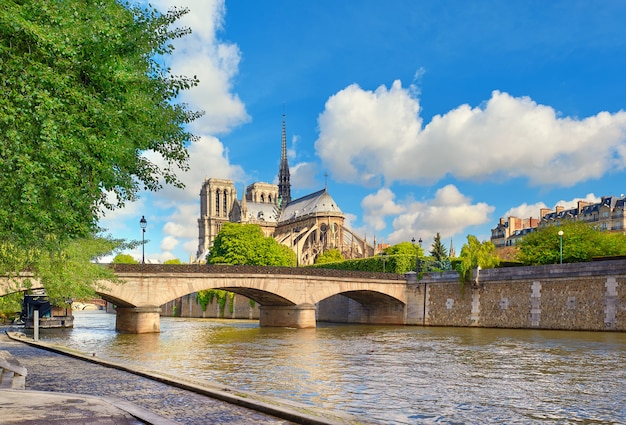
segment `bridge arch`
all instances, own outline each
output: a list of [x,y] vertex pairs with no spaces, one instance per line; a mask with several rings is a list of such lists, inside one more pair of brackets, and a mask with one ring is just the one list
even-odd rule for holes
[[209,287],[188,292],[183,294],[177,295],[163,303],[162,305],[166,303],[189,294],[204,290],[216,289],[231,292],[248,298],[254,301],[260,305],[287,306],[293,306],[297,304],[277,294],[259,289],[247,287],[229,286],[218,286],[212,285]]

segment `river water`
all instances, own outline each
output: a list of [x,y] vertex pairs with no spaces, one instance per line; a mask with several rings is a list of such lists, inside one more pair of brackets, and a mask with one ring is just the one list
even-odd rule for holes
[[114,330],[115,315],[99,312],[75,312],[74,330],[42,332],[39,339],[58,343],[109,359],[160,371],[167,371],[225,384],[241,389],[348,413],[384,424],[626,424],[626,333],[616,333],[519,330],[318,324],[318,329],[259,328],[257,321],[174,318],[161,318],[161,333],[137,335],[119,334]]

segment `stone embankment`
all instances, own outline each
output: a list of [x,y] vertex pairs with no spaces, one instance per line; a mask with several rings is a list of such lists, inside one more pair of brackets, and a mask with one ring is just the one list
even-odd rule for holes
[[[25,337],[20,341],[9,339],[3,331],[0,335],[0,350],[5,350],[15,357],[28,371],[26,390],[79,394],[107,399],[112,397],[128,402],[162,417],[181,423],[192,425],[223,424],[287,424],[296,423],[319,424],[354,424],[359,422],[347,415],[335,415],[328,412],[318,412],[310,406],[303,406],[250,394],[223,387],[219,389],[206,382],[205,395],[183,388],[195,386],[190,382],[181,381],[153,373],[153,379],[149,378],[150,372],[142,371],[131,373],[113,362],[108,362],[63,348],[29,340]],[[225,397],[241,398],[245,407],[206,395],[212,392],[219,396],[221,390]],[[274,414],[291,419],[282,419]]]

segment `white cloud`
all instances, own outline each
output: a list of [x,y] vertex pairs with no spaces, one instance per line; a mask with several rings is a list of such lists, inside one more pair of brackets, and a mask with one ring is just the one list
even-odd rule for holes
[[418,137],[421,127],[421,121],[418,116],[420,108],[418,103],[401,85],[399,81],[395,81],[389,90],[382,85],[375,92],[365,91],[356,85],[352,85],[334,95],[327,101],[325,109],[318,119],[320,134],[315,144],[315,149],[327,168],[331,171],[335,180],[370,185],[379,185],[381,176],[393,175],[392,169],[397,165],[397,158],[402,157],[406,148],[412,145]]
[[509,217],[528,218],[539,218],[541,208],[548,208],[545,203],[539,202],[534,204],[530,204],[524,203],[518,206],[512,208],[505,212],[504,217],[505,219]]
[[388,242],[394,244],[414,238],[421,238],[425,241],[432,238],[439,232],[442,238],[450,237],[463,232],[467,227],[485,224],[491,220],[490,215],[495,208],[485,203],[473,203],[470,198],[460,193],[454,185],[447,185],[437,191],[432,199],[421,201],[408,201],[402,205],[405,211],[399,214],[392,222],[393,231],[389,235]]
[[100,218],[99,223],[100,227],[104,229],[104,235],[113,235],[114,238],[121,238],[130,241],[141,241],[142,237],[142,233],[139,221],[144,214],[150,226],[152,222],[151,216],[146,215],[147,207],[146,209],[147,201],[146,197],[142,197],[135,202],[128,203],[122,208],[111,211],[107,211],[105,215]]
[[593,203],[597,203],[601,201],[601,198],[596,196],[592,193],[588,193],[584,198],[575,198],[571,200],[560,200],[551,208],[553,209],[557,206],[562,206],[567,209],[575,208],[580,200],[581,201]]
[[405,211],[406,207],[395,202],[395,195],[389,188],[381,188],[374,194],[367,195],[362,201],[361,205],[364,211],[364,215],[363,219],[367,226],[374,230],[375,232],[379,232],[386,227],[385,218],[386,216],[399,214]]
[[474,108],[462,105],[443,115],[437,115],[423,129],[419,100],[413,87],[403,88],[398,80],[388,90],[384,85],[373,91],[364,90],[356,85],[349,86],[329,98],[318,120],[320,132],[315,148],[325,167],[331,171],[334,178],[340,181],[373,185],[379,185],[382,178],[389,187],[395,180],[422,184],[435,182],[448,175],[463,179],[483,180],[490,179],[527,178],[531,184],[568,186],[615,171],[622,171],[626,165],[626,112],[622,111],[612,114],[604,112],[582,119],[561,116],[551,107],[538,104],[527,97],[516,98],[496,90],[485,104]]
[[318,171],[318,166],[316,163],[308,162],[302,162],[290,167],[290,182],[293,189],[303,190],[308,189],[319,189],[318,184],[315,178]]
[[524,203],[518,206],[512,208],[505,212],[503,217],[506,218],[510,217],[527,218],[531,217],[536,218],[540,218],[540,210],[543,208],[548,208],[555,211],[556,206],[562,206],[566,209],[577,207],[579,201],[594,203],[600,202],[601,199],[592,193],[588,193],[584,198],[575,198],[571,200],[561,200],[551,207],[546,205],[544,202],[540,202],[533,204],[528,204]]
[[300,136],[298,135],[293,135],[291,139],[291,147],[287,149],[287,153],[288,159],[292,161],[296,159],[297,145],[300,140]]
[[175,238],[171,236],[167,236],[161,241],[160,248],[163,251],[170,251],[174,250],[179,243],[179,241]]
[[184,103],[188,103],[193,110],[203,110],[205,115],[191,124],[191,128],[197,133],[203,135],[212,135],[227,131],[240,124],[249,121],[250,118],[237,94],[232,93],[233,79],[237,74],[241,55],[237,45],[220,40],[216,36],[217,32],[222,29],[226,9],[223,0],[157,0],[154,4],[160,11],[165,11],[172,7],[187,7],[190,11],[174,24],[178,27],[190,27],[192,34],[173,41],[175,48],[174,54],[168,59],[173,75],[197,76],[200,82],[198,86],[182,93],[179,100]]

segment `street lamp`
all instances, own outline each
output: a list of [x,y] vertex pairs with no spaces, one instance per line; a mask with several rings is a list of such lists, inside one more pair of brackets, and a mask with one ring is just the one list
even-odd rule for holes
[[[427,290],[426,281],[424,281],[423,303],[423,321],[422,325],[425,326],[426,314],[426,292]],[[418,278],[419,272],[419,249],[417,250],[416,251],[416,283]],[[423,241],[421,240],[421,236],[418,241],[419,245],[420,249]],[[414,246],[415,244],[415,238],[412,238],[412,242]]]
[[385,273],[385,264],[387,259],[387,255],[389,255],[385,252],[386,253],[381,252],[380,255],[382,260],[383,268],[383,273]]
[[[416,249],[416,264],[415,268],[416,272],[416,279],[419,272],[419,249]],[[423,242],[421,238],[421,236],[418,241],[419,245],[420,249]],[[414,246],[416,241],[413,237],[411,241]]]
[[563,260],[563,236],[564,232],[561,230],[560,229],[558,233],[560,240],[560,264],[562,264]]
[[145,233],[147,225],[147,221],[143,215],[140,221],[140,226],[142,230],[142,264],[145,264]]

